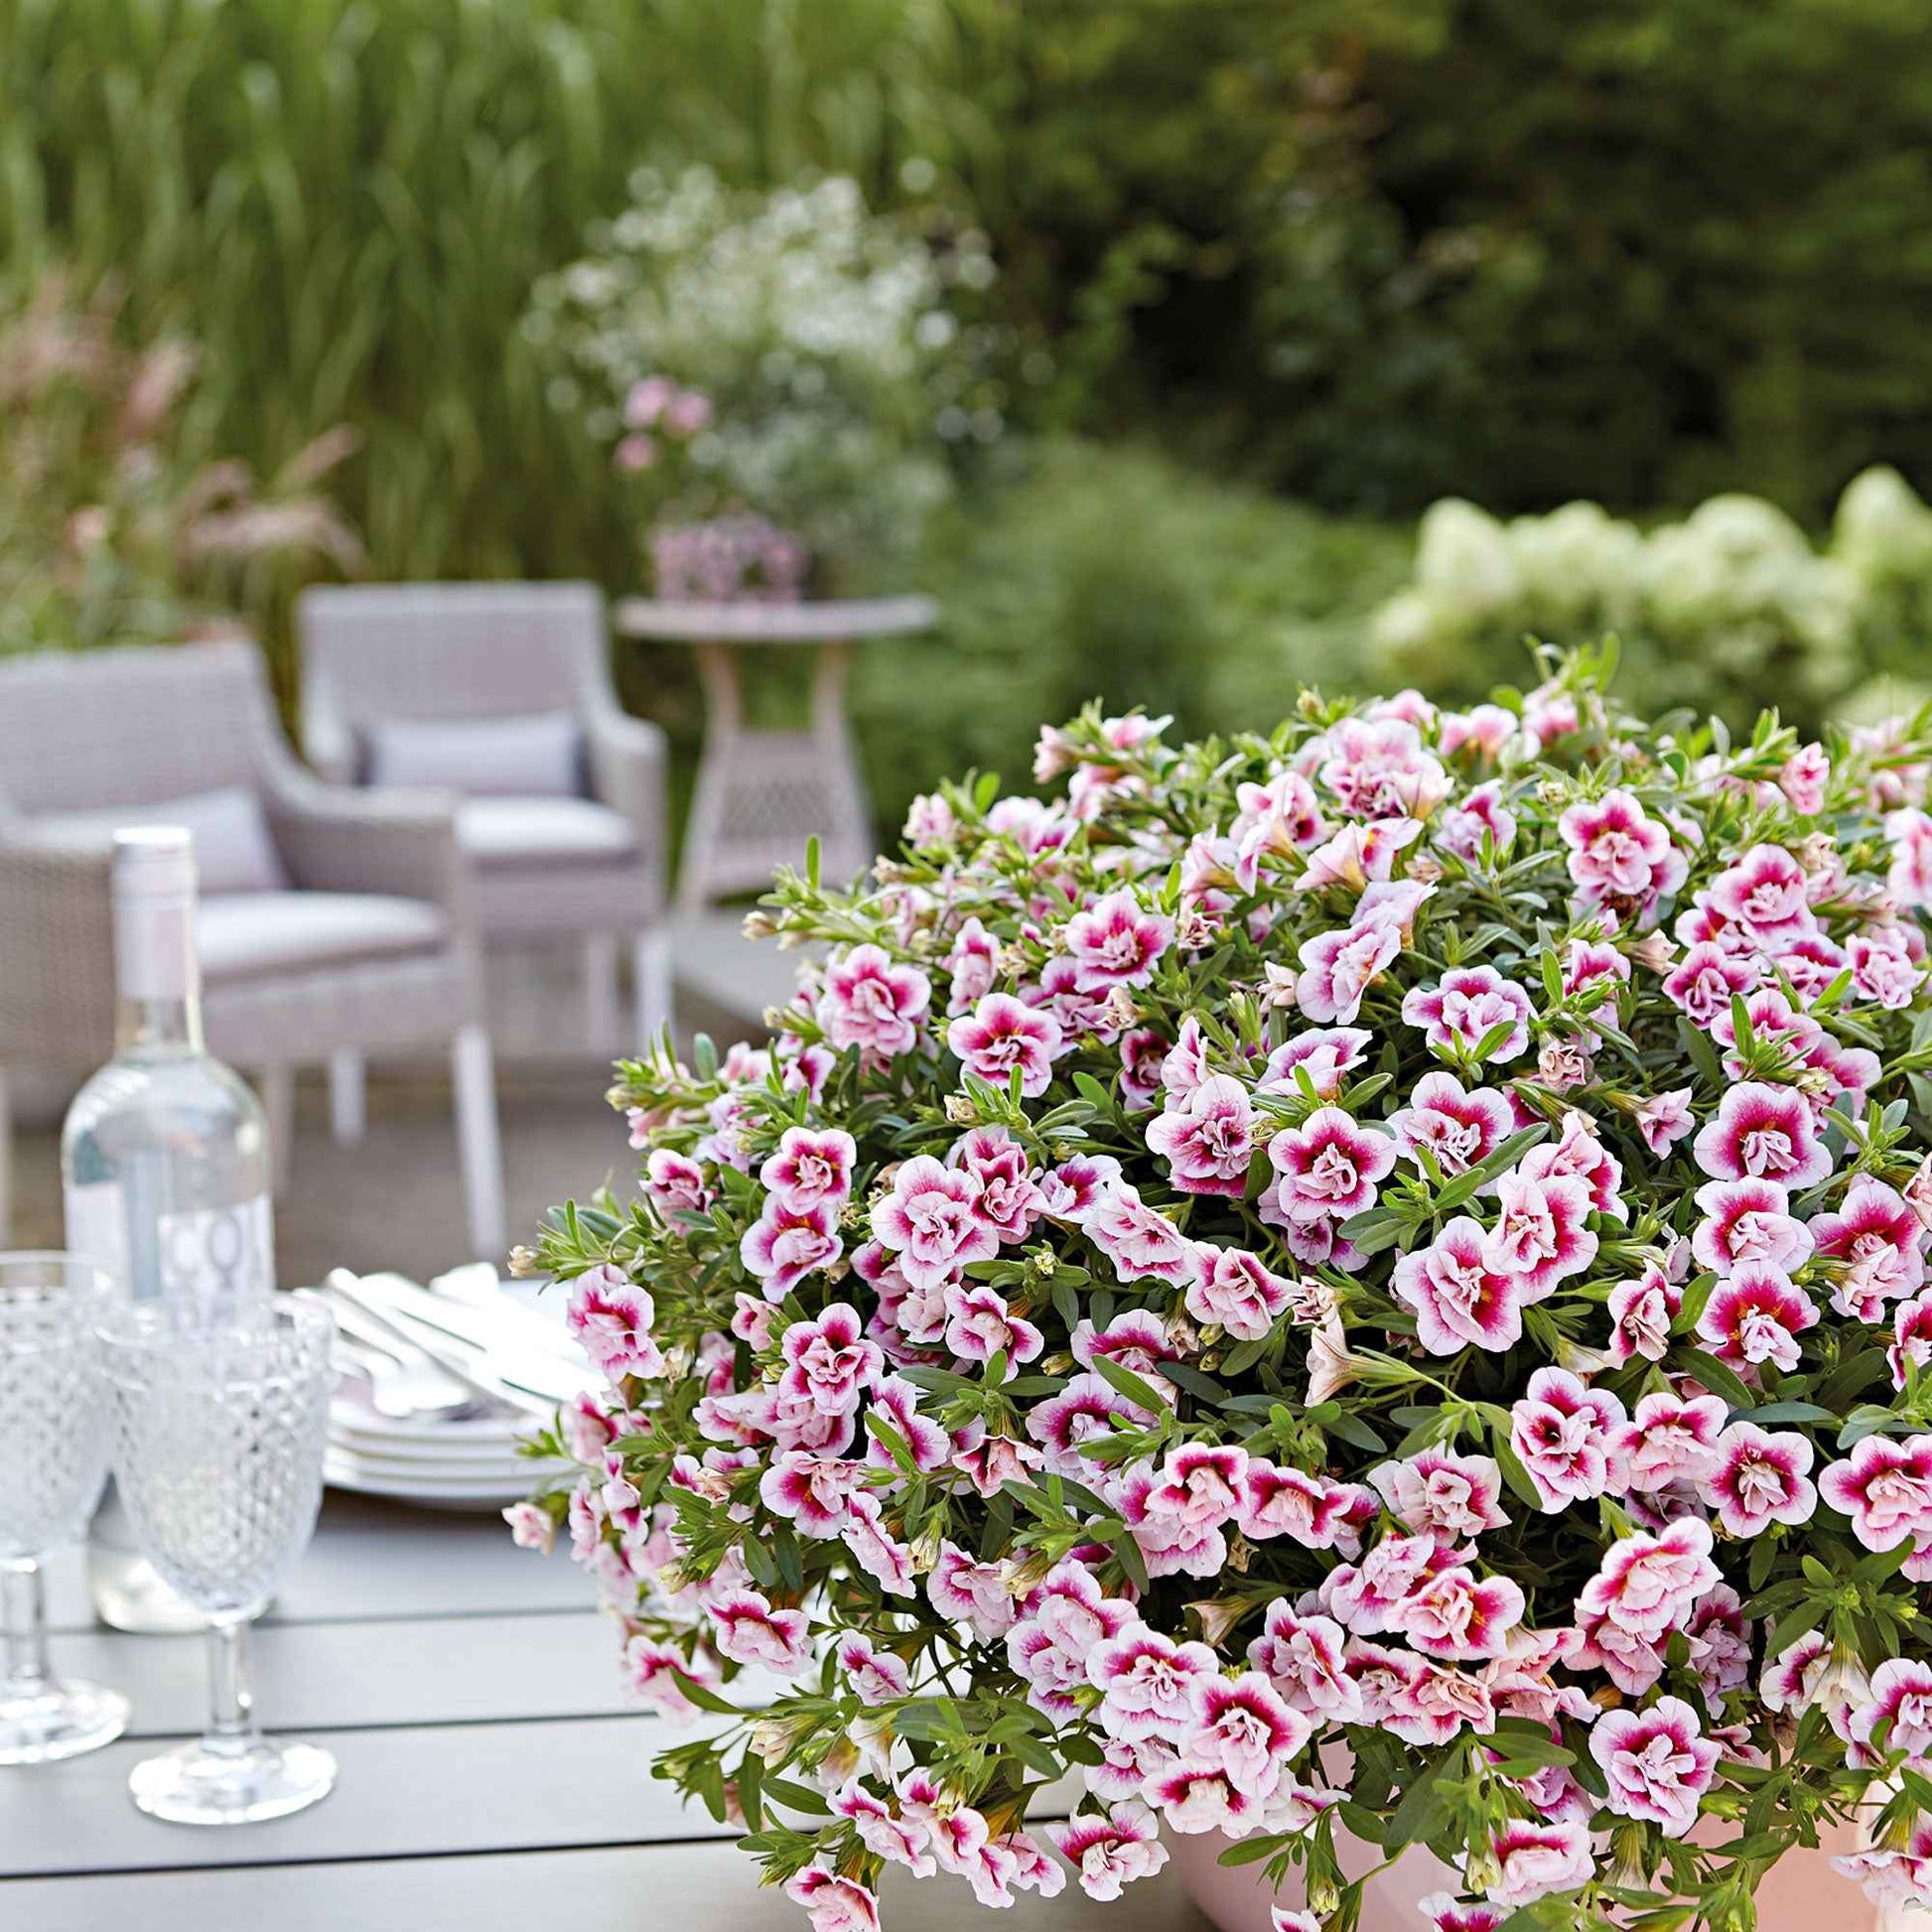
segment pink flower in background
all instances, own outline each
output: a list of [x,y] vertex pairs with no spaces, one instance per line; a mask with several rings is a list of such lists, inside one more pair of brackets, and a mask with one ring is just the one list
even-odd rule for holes
[[1424,1030],[1428,1043],[1439,1050],[1451,1045],[1474,1055],[1488,1035],[1499,1027],[1504,1030],[1498,1039],[1481,1051],[1481,1057],[1492,1062],[1509,1062],[1527,1048],[1532,1005],[1528,992],[1487,966],[1449,970],[1435,988],[1411,990],[1402,1000],[1402,1019],[1410,1025]]
[[1695,1122],[1691,1106],[1693,1088],[1681,1088],[1647,1098],[1637,1106],[1635,1117],[1638,1128],[1651,1152],[1660,1159],[1667,1158],[1672,1147],[1694,1129]]
[[768,1510],[795,1523],[802,1534],[819,1540],[839,1536],[847,1519],[851,1497],[861,1478],[861,1465],[840,1458],[818,1455],[800,1449],[782,1451],[765,1470],[759,1482],[759,1496]]
[[1002,1127],[976,1129],[961,1138],[947,1153],[945,1166],[963,1171],[979,1183],[972,1204],[973,1212],[1004,1244],[1025,1241],[1041,1206],[1026,1152]]
[[1515,1277],[1491,1267],[1485,1257],[1487,1237],[1479,1223],[1465,1216],[1450,1220],[1431,1246],[1417,1249],[1397,1259],[1392,1284],[1395,1296],[1416,1312],[1418,1341],[1432,1354],[1448,1357],[1470,1345],[1496,1351],[1512,1347],[1521,1336],[1521,1296]]
[[760,1166],[759,1178],[783,1208],[805,1213],[823,1204],[839,1207],[850,1196],[858,1147],[850,1134],[838,1129],[816,1132],[803,1128],[788,1128],[781,1137],[776,1151]]
[[891,1593],[909,1596],[915,1591],[910,1550],[891,1535],[884,1521],[884,1505],[877,1490],[861,1489],[854,1492],[840,1535],[861,1569]]
[[723,1657],[742,1664],[757,1665],[786,1677],[798,1675],[811,1664],[807,1617],[797,1609],[775,1609],[761,1592],[749,1588],[721,1592],[708,1603],[715,1647]]
[[1168,1861],[1167,1848],[1160,1843],[1158,1820],[1142,1801],[1132,1799],[1113,1805],[1105,1814],[1079,1813],[1062,1825],[1049,1825],[1046,1830],[1057,1850],[1074,1867],[1083,1891],[1098,1901],[1117,1899],[1124,1884],[1156,1874]]
[[1868,1700],[1852,1715],[1851,1729],[1854,1740],[1875,1750],[1901,1751],[1921,1770],[1932,1757],[1932,1665],[1922,1660],[1893,1657],[1882,1663],[1872,1675]]
[[679,1678],[703,1681],[707,1675],[672,1644],[639,1634],[628,1638],[622,1652],[622,1677],[625,1690],[635,1702],[682,1728],[694,1724],[700,1714],[698,1706],[687,1695]]
[[1145,1131],[1149,1150],[1165,1158],[1174,1186],[1189,1193],[1242,1196],[1254,1140],[1254,1117],[1246,1089],[1231,1076],[1213,1075],[1206,1077],[1153,1121]]
[[1910,1006],[1924,977],[1924,965],[1901,945],[1889,942],[1885,930],[1853,935],[1846,946],[1846,960],[1852,971],[1854,992],[1885,1010],[1902,1010]]
[[1619,1815],[1658,1823],[1672,1839],[1685,1837],[1696,1823],[1701,1796],[1710,1786],[1720,1754],[1719,1746],[1703,1736],[1696,1711],[1681,1699],[1665,1696],[1643,1711],[1618,1710],[1604,1713],[1592,1726],[1589,1750],[1608,1782],[1608,1806]]
[[1186,1289],[1185,1306],[1191,1316],[1205,1324],[1219,1325],[1235,1340],[1255,1340],[1266,1336],[1289,1304],[1293,1284],[1268,1270],[1261,1260],[1251,1252],[1197,1243],[1198,1273]]
[[1722,1180],[1766,1179],[1788,1188],[1803,1189],[1825,1178],[1833,1170],[1830,1155],[1818,1138],[1810,1107],[1800,1090],[1748,1081],[1725,1089],[1717,1116],[1700,1130],[1693,1145],[1696,1163],[1708,1175]]
[[1297,954],[1302,970],[1297,982],[1297,1002],[1304,1015],[1317,1023],[1347,1026],[1357,1018],[1365,992],[1402,951],[1401,932],[1390,922],[1370,922],[1319,934],[1302,943]]
[[797,1872],[784,1885],[785,1896],[806,1908],[814,1932],[879,1932],[880,1923],[877,1894],[855,1880],[839,1876],[822,1863],[814,1863]]
[[1854,1534],[1868,1551],[1889,1551],[1908,1537],[1916,1539],[1932,1534],[1932,1436],[1921,1435],[1898,1441],[1874,1435],[1862,1439],[1845,1457],[1825,1465],[1818,1482],[1825,1503],[1851,1519]]
[[876,1239],[895,1254],[906,1282],[915,1289],[935,1288],[955,1279],[966,1265],[998,1254],[999,1238],[976,1211],[980,1183],[975,1175],[946,1166],[929,1156],[918,1156],[901,1164],[893,1177],[891,1196],[873,1207],[872,1224]]
[[1441,848],[1471,867],[1479,863],[1484,835],[1488,835],[1499,858],[1507,853],[1518,829],[1516,815],[1501,803],[1501,786],[1493,782],[1473,788],[1457,803],[1448,804],[1434,819],[1434,840]]
[[622,475],[633,475],[641,473],[655,463],[658,452],[656,443],[650,436],[633,432],[622,437],[613,451],[613,466]]
[[1769,1362],[1788,1373],[1796,1369],[1799,1359],[1798,1335],[1818,1323],[1817,1306],[1784,1276],[1766,1268],[1741,1267],[1715,1287],[1697,1323],[1697,1333],[1722,1360],[1754,1366]]
[[1882,825],[1892,850],[1886,885],[1891,898],[1903,909],[1932,909],[1932,819],[1922,810],[1907,808],[1888,813]]
[[1638,800],[1625,789],[1612,789],[1598,799],[1570,806],[1558,820],[1558,832],[1569,849],[1569,874],[1592,903],[1608,898],[1642,899],[1663,887],[1673,850],[1667,826],[1647,816]]
[[651,1296],[614,1265],[606,1263],[588,1270],[575,1279],[566,1318],[570,1331],[585,1348],[593,1364],[613,1383],[626,1376],[657,1377],[667,1373],[666,1361],[650,1333],[656,1311]]
[[1525,1395],[1512,1405],[1511,1445],[1536,1488],[1544,1511],[1560,1511],[1574,1501],[1598,1496],[1610,1483],[1615,1433],[1627,1419],[1621,1403],[1607,1392],[1588,1389],[1569,1371],[1547,1367],[1532,1374]]
[[877,1344],[864,1337],[860,1316],[849,1304],[834,1303],[815,1320],[795,1322],[785,1329],[779,1341],[786,1366],[779,1383],[779,1394],[808,1402],[823,1415],[846,1415],[858,1406],[863,1392],[877,1385],[884,1371],[884,1356]]
[[1726,1429],[1718,1443],[1715,1463],[1702,1482],[1707,1501],[1717,1506],[1721,1523],[1733,1537],[1757,1536],[1773,1521],[1796,1526],[1809,1520],[1817,1507],[1817,1490],[1809,1476],[1815,1454],[1810,1440],[1795,1432],[1768,1433],[1748,1423],[1739,1421]]
[[624,427],[634,430],[646,429],[654,425],[676,391],[674,384],[664,375],[652,375],[636,381],[626,394],[622,409]]
[[1142,1202],[1138,1189],[1119,1181],[1108,1186],[1082,1224],[1088,1237],[1117,1270],[1122,1281],[1157,1279],[1181,1288],[1192,1281],[1201,1265],[1193,1247],[1169,1218]]
[[1447,1892],[1437,1892],[1420,1899],[1418,1907],[1430,1923],[1433,1932],[1499,1932],[1511,1913],[1501,1906],[1462,1903]]
[[1507,1139],[1515,1124],[1508,1099],[1496,1089],[1481,1086],[1467,1091],[1449,1071],[1431,1071],[1418,1079],[1407,1106],[1391,1114],[1388,1123],[1400,1147],[1420,1164],[1419,1151],[1426,1148],[1445,1177],[1453,1177],[1476,1166]]
[[506,1506],[501,1513],[510,1530],[513,1543],[520,1548],[531,1549],[548,1556],[555,1547],[556,1523],[550,1512],[536,1503],[525,1501]]
[[775,1194],[768,1199],[759,1220],[741,1237],[740,1254],[746,1270],[761,1282],[768,1301],[781,1301],[801,1280],[837,1260],[844,1243],[836,1232],[838,1209],[836,1201],[824,1200],[809,1208],[790,1208]]
[[1065,932],[1065,950],[1074,962],[1081,991],[1103,993],[1117,987],[1145,987],[1173,939],[1173,920],[1145,911],[1131,892],[1108,893],[1069,920]]
[[1661,1265],[1648,1261],[1638,1281],[1618,1283],[1609,1293],[1607,1308],[1611,1321],[1610,1354],[1619,1366],[1636,1354],[1652,1362],[1662,1361],[1668,1350],[1671,1328],[1682,1307],[1683,1291],[1669,1280]]
[[713,411],[710,399],[700,391],[680,388],[665,404],[663,412],[663,426],[671,434],[684,439],[694,435],[710,423]]
[[1120,1035],[1119,1048],[1121,1063],[1120,1087],[1123,1103],[1130,1112],[1142,1112],[1154,1106],[1163,1094],[1162,1078],[1171,1045],[1163,1035],[1151,1029],[1142,1028],[1129,1031]]
[[916,1877],[929,1877],[937,1871],[937,1863],[930,1851],[931,1834],[925,1823],[911,1815],[911,1807],[897,1815],[886,1801],[875,1796],[853,1779],[840,1788],[830,1801],[833,1814],[851,1821],[861,1842],[879,1858],[906,1866]]
[[1789,1199],[1785,1186],[1765,1179],[1712,1182],[1700,1187],[1693,1198],[1707,1216],[1692,1233],[1692,1254],[1701,1266],[1726,1277],[1743,1268],[1758,1268],[1789,1275],[1800,1269],[1813,1253],[1814,1239],[1809,1227],[1788,1213]]
[[1908,1365],[1923,1368],[1932,1358],[1932,1295],[1922,1295],[1896,1309],[1893,1323],[1894,1341],[1886,1353],[1895,1386],[1902,1390],[1906,1385]]
[[1247,1452],[1236,1447],[1195,1443],[1171,1451],[1141,1502],[1147,1518],[1194,1531],[1216,1528],[1233,1518],[1243,1507],[1243,1479],[1247,1464]]
[[1405,1637],[1415,1649],[1433,1658],[1456,1661],[1496,1657],[1507,1653],[1512,1630],[1520,1623],[1526,1606],[1523,1591],[1513,1581],[1498,1576],[1480,1580],[1465,1565],[1455,1564],[1423,1581],[1396,1608],[1389,1620],[1390,1630]]
[[1329,728],[1325,738],[1325,756],[1315,774],[1344,812],[1364,818],[1401,817],[1425,818],[1454,789],[1441,762],[1425,750],[1415,724],[1393,717],[1373,722],[1359,718],[1344,718]]
[[1267,1145],[1268,1159],[1280,1177],[1278,1198],[1281,1210],[1292,1222],[1342,1221],[1374,1205],[1378,1184],[1394,1167],[1398,1150],[1390,1136],[1362,1127],[1344,1110],[1326,1105],[1314,1111],[1299,1128],[1283,1128]]
[[956,1017],[972,1010],[993,988],[999,972],[999,944],[976,915],[963,922],[944,963],[949,980],[948,1015]]
[[1036,1185],[1041,1211],[1052,1218],[1080,1224],[1100,1202],[1106,1189],[1121,1177],[1120,1162],[1113,1157],[1075,1155],[1044,1173]]
[[1061,1044],[1061,1026],[1049,1012],[1031,1007],[1010,995],[995,992],[982,999],[972,1014],[953,1020],[947,1032],[947,1044],[968,1070],[1004,1090],[1016,1070],[1020,1073],[1022,1097],[1034,1098],[1044,1092],[1052,1077],[1052,1059]]
[[1792,753],[1778,772],[1777,784],[1793,810],[1804,816],[1815,816],[1824,809],[1825,788],[1829,780],[1831,767],[1829,759],[1822,744],[1812,742]]
[[836,1048],[858,1047],[864,1057],[877,1063],[911,1050],[929,1007],[930,985],[925,975],[912,965],[896,965],[882,947],[864,943],[827,966],[816,1016],[828,1041]]
[[1543,1300],[1563,1280],[1587,1268],[1597,1252],[1598,1238],[1586,1224],[1592,1205],[1589,1186],[1572,1175],[1532,1178],[1519,1168],[1496,1181],[1497,1219],[1481,1243],[1484,1265],[1511,1278],[1523,1302]]
[[1358,1723],[1364,1721],[1362,1691],[1347,1669],[1345,1633],[1337,1622],[1323,1615],[1298,1613],[1286,1598],[1277,1598],[1268,1606],[1263,1633],[1250,1643],[1247,1660],[1264,1673],[1292,1708],[1327,1723]]

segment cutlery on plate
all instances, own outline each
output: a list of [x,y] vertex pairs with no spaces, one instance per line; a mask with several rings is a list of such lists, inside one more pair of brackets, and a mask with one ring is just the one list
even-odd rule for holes
[[[542,1385],[542,1377],[523,1374],[516,1365],[501,1363],[479,1343],[419,1317],[399,1305],[388,1288],[397,1278],[389,1278],[380,1290],[372,1279],[338,1270],[328,1278],[327,1289],[334,1300],[353,1306],[359,1314],[389,1330],[399,1344],[425,1357],[441,1371],[478,1394],[515,1408],[531,1416],[549,1420],[558,1403],[576,1392],[575,1382],[560,1392]],[[569,1378],[568,1366],[552,1362],[549,1367]]]
[[468,1372],[543,1397],[552,1405],[602,1389],[604,1381],[577,1350],[574,1361],[550,1346],[532,1344],[519,1317],[542,1321],[523,1311],[482,1309],[441,1296],[395,1275],[355,1277],[356,1298],[402,1327],[439,1359],[450,1359],[445,1349],[433,1345],[427,1330],[463,1348],[462,1365]]
[[356,1311],[337,1304],[336,1311],[339,1328],[335,1355],[339,1368],[361,1378],[368,1386],[370,1405],[379,1416],[393,1420],[415,1420],[462,1416],[478,1408],[476,1396],[425,1360],[420,1363],[406,1362],[352,1332]]

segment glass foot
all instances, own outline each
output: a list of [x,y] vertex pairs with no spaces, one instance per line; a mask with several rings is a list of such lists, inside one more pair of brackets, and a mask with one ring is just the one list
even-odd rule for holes
[[82,1682],[48,1683],[41,1692],[26,1696],[0,1694],[0,1765],[32,1764],[63,1759],[98,1748],[119,1737],[129,1718],[129,1702],[121,1693]]
[[335,1786],[337,1762],[329,1752],[311,1744],[257,1738],[239,1750],[216,1750],[200,1738],[135,1766],[129,1777],[129,1790],[138,1809],[163,1821],[193,1825],[230,1825],[260,1822],[286,1816],[319,1802]]

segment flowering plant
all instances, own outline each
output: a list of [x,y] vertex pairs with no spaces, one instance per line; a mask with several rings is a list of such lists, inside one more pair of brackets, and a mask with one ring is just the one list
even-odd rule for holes
[[[551,401],[581,418],[634,492],[642,519],[689,526],[725,516],[765,518],[837,571],[903,550],[948,486],[944,445],[993,439],[1002,426],[1000,385],[990,373],[991,332],[960,323],[953,301],[993,279],[985,237],[970,229],[937,245],[898,218],[871,213],[856,183],[840,176],[767,194],[733,191],[701,167],[669,181],[647,167],[632,175],[630,207],[591,231],[591,255],[537,284],[523,329],[555,360]],[[693,558],[688,537],[674,558],[652,558],[682,588],[704,590],[733,545]],[[771,575],[795,590],[795,563],[750,577],[747,589],[769,592]],[[746,566],[770,563],[766,545]]]
[[756,925],[829,948],[763,1047],[626,1062],[616,1090],[643,1164],[638,1194],[558,1209],[528,1265],[571,1281],[570,1320],[611,1382],[536,1447],[581,1464],[579,1479],[511,1512],[524,1541],[567,1536],[610,1594],[638,1696],[705,1728],[657,1768],[724,1818],[826,1932],[872,1927],[882,1864],[958,1874],[989,1905],[1065,1877],[1024,1821],[1030,1797],[1069,1773],[1086,1794],[1046,1836],[1097,1898],[1161,1865],[1160,1831],[1226,1834],[1232,1860],[1301,1870],[1312,1924],[1353,1925],[1362,1893],[1335,1857],[1337,1824],[1391,1856],[1423,1843],[1460,1869],[1461,1896],[1429,1901],[1437,1928],[1749,1925],[1756,1880],[1824,1827],[1875,1807],[1868,1850],[1844,1863],[1881,1896],[1932,1895],[1932,1661],[1919,1634],[1932,1559],[1932,1303],[1925,1284],[1932,1005],[1918,915],[1932,900],[1931,723],[1809,744],[1769,717],[1741,744],[1718,726],[1662,735],[1621,715],[1606,696],[1610,652],[1577,653],[1526,697],[1453,714],[1409,693],[1355,709],[1311,695],[1276,733],[1171,749],[1155,720],[1088,715],[1041,737],[1036,777],[1066,782],[1051,801],[948,784],[912,809],[900,854],[851,891],[784,876]]

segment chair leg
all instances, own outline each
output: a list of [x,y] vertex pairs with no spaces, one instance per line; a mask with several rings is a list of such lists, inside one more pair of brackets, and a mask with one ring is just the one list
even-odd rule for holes
[[12,1177],[11,1111],[4,1068],[0,1070],[0,1250],[9,1244],[11,1229]]
[[292,1171],[295,1099],[293,1065],[284,1063],[261,1069],[260,1090],[269,1133],[272,1189],[278,1199],[286,1192]]
[[472,1245],[480,1258],[493,1260],[504,1252],[505,1243],[502,1164],[490,1042],[487,1032],[480,1025],[470,1025],[456,1034],[452,1048],[453,1085],[460,1158]]
[[586,1033],[590,1048],[601,1055],[614,1051],[619,1034],[619,934],[606,931],[586,934],[583,943]]
[[365,1060],[360,1051],[349,1047],[333,1052],[330,1059],[330,1086],[332,1133],[336,1144],[346,1147],[358,1145],[364,1137],[366,1122]]
[[669,932],[653,927],[638,934],[634,942],[633,963],[635,1018],[639,1053],[647,1055],[659,1031],[673,1024],[673,960]]

